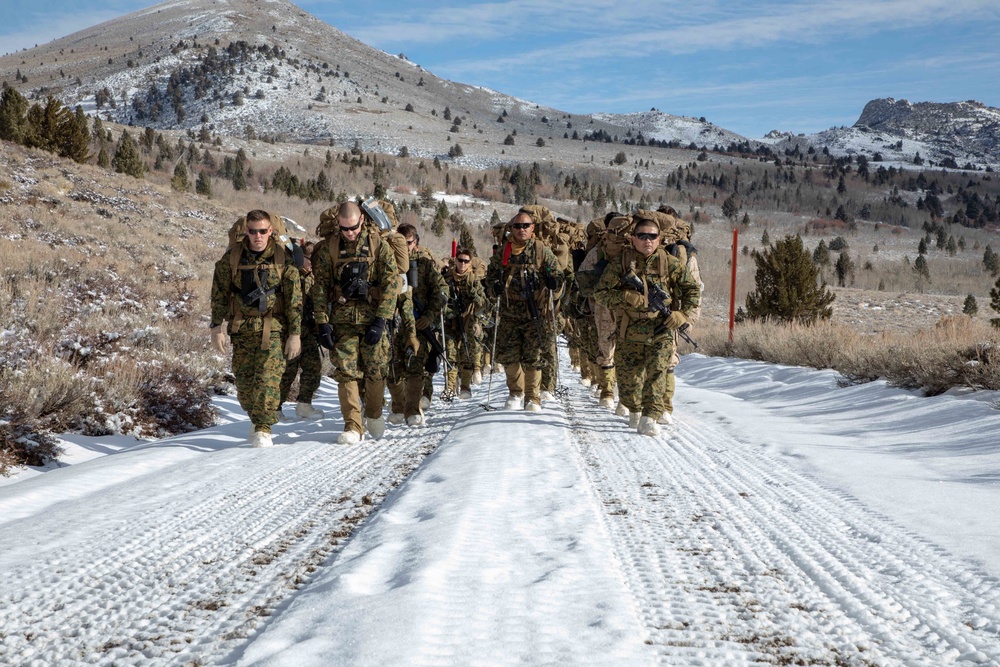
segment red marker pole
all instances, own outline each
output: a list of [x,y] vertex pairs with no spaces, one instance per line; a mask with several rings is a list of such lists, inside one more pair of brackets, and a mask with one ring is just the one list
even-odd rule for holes
[[729,342],[731,346],[734,342],[735,308],[737,273],[738,243],[738,228],[733,229],[732,253],[731,296],[730,301],[729,324]]
[[453,237],[452,243],[451,256],[452,258],[456,257],[457,251],[457,240]]

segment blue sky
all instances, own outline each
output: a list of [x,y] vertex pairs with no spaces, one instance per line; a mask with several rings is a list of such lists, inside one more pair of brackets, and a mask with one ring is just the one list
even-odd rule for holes
[[[578,0],[558,3],[550,0],[420,1],[294,0],[297,5],[356,38],[392,54],[401,53],[442,78],[491,88],[572,113],[645,111],[653,107],[675,115],[699,116],[751,138],[773,129],[810,133],[855,122],[867,101],[880,97],[939,102],[973,99],[1000,108],[1000,0],[827,0],[822,2],[729,0]],[[143,0],[0,0],[4,20],[0,28],[0,54],[27,47],[156,3]]]

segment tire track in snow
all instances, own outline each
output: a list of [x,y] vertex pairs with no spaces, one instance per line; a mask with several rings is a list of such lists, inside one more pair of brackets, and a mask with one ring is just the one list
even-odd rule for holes
[[[48,546],[32,563],[6,567],[0,602],[0,663],[172,664],[189,660],[196,664],[224,655],[254,632],[262,619],[309,578],[330,554],[339,550],[355,526],[432,451],[454,424],[453,407],[442,405],[427,427],[389,429],[384,439],[347,447],[308,441],[265,450],[230,449],[187,460],[146,480],[132,480],[99,496],[64,504],[41,515],[5,524],[0,553],[10,543],[12,552],[33,541]],[[150,508],[136,520],[124,523],[117,508],[127,504]],[[52,547],[44,536],[53,532],[66,534]],[[176,507],[170,519],[162,521],[166,507]],[[203,474],[206,465],[215,469],[213,477]],[[79,522],[68,530],[59,524]],[[308,431],[308,422],[294,425]]]
[[574,434],[586,469],[606,510],[605,518],[625,574],[663,664],[812,664],[817,665],[950,664],[1000,664],[1000,589],[996,581],[862,506],[851,496],[824,487],[764,453],[726,435],[724,421],[708,412],[686,414],[657,440],[629,433],[624,421],[599,408],[582,388],[574,387],[569,405]]

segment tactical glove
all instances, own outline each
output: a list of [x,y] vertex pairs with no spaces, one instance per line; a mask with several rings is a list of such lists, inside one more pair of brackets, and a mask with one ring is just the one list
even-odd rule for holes
[[412,336],[407,339],[406,347],[408,351],[412,349],[412,354],[419,352],[420,346],[420,341],[416,336]]
[[543,276],[543,281],[545,285],[549,290],[553,291],[557,289],[558,285],[558,278],[555,274],[546,272]]
[[222,328],[222,324],[211,328],[211,346],[220,354],[225,354],[226,350],[225,335]]
[[369,345],[374,345],[378,343],[384,334],[386,325],[386,318],[376,317],[368,327],[364,336],[364,342]]
[[284,349],[285,359],[290,360],[297,358],[301,352],[301,342],[300,335],[292,334],[287,337]]
[[672,311],[670,315],[666,320],[666,327],[670,329],[678,329],[689,321],[688,320],[687,316],[683,313],[679,311]]
[[623,297],[627,305],[632,308],[638,310],[644,309],[646,306],[646,301],[644,295],[638,292],[631,290],[625,290],[623,293]]
[[428,328],[431,324],[431,319],[427,315],[423,315],[417,319],[415,323],[418,330],[422,330]]
[[334,350],[333,327],[328,323],[318,324],[317,340],[319,344],[329,350]]

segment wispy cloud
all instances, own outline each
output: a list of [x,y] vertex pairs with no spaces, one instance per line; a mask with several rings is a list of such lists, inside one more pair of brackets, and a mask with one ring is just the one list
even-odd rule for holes
[[[471,40],[509,40],[522,46],[515,55],[447,62],[450,73],[464,76],[544,63],[554,67],[583,61],[631,58],[660,54],[683,54],[744,48],[762,48],[776,43],[821,44],[847,35],[857,37],[883,30],[902,30],[953,22],[980,24],[1000,18],[1000,4],[992,0],[844,0],[820,3],[748,2],[706,3],[693,9],[688,3],[627,1],[616,3],[594,0],[575,3],[572,8],[546,0],[513,0],[504,2],[438,7],[430,11],[414,10],[401,15],[396,22],[356,26],[352,33],[363,41],[378,43],[393,50],[411,44],[446,44]],[[538,48],[523,48],[524,43],[530,44],[537,36]],[[543,39],[547,34],[555,37],[549,44]]]
[[128,12],[120,12],[104,10],[93,10],[84,12],[66,13],[55,16],[46,16],[45,20],[33,21],[30,28],[5,32],[0,26],[0,53],[12,53],[25,48],[31,48],[68,35],[73,33],[120,16]]

